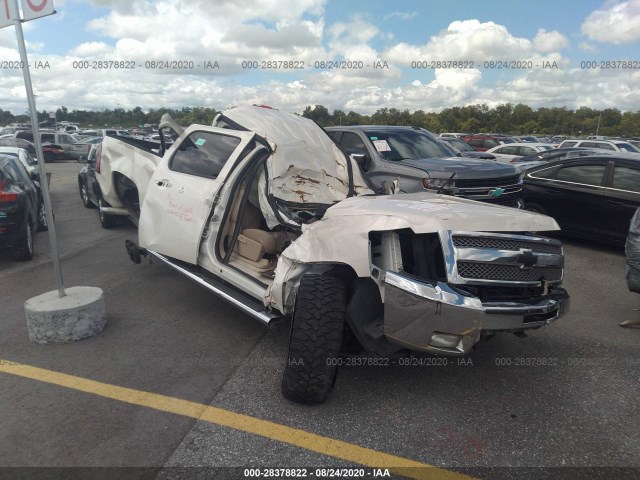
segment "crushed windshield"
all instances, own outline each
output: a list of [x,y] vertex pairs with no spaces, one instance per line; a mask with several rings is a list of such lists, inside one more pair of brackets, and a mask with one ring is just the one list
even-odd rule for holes
[[406,159],[418,159],[456,156],[455,152],[447,145],[433,138],[426,133],[419,130],[408,130],[368,131],[367,135],[374,147],[384,159],[394,161]]

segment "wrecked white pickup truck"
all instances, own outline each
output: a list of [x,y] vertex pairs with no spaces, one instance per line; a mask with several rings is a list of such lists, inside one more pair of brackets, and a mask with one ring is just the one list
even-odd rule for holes
[[557,319],[568,307],[568,294],[561,287],[564,258],[560,241],[529,233],[558,230],[556,222],[547,216],[428,192],[378,197],[370,190],[356,163],[345,155],[319,126],[302,117],[259,106],[233,108],[216,116],[211,127],[196,124],[184,129],[165,117],[161,126],[178,139],[165,151],[164,144],[159,152],[135,146],[135,140],[108,138],[103,141],[96,169],[106,213],[130,213],[139,228],[139,246],[128,240],[127,248],[134,262],[148,254],[164,262],[266,324],[284,315],[292,318],[288,357],[285,362],[281,391],[289,399],[304,403],[324,402],[333,385],[341,348],[348,342],[381,357],[413,351],[459,356],[467,354],[480,339],[505,331],[524,336],[524,331],[541,327]]

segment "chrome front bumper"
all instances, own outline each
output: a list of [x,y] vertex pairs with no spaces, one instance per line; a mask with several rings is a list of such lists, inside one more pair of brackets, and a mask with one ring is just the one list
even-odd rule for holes
[[441,354],[459,356],[467,354],[475,343],[480,339],[481,332],[518,331],[535,328],[551,323],[568,311],[569,305],[569,296],[565,290],[558,287],[549,289],[549,293],[544,297],[531,302],[484,302],[470,294],[454,289],[445,283],[439,282],[434,285],[408,276],[393,272],[387,272],[385,277],[384,334],[390,342],[412,350]]

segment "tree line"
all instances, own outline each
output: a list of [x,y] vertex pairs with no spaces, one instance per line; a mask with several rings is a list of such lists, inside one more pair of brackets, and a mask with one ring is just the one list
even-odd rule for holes
[[347,113],[341,110],[334,110],[331,114],[326,107],[319,105],[306,107],[302,115],[313,120],[321,126],[352,125],[364,124],[379,125],[408,125],[422,127],[435,133],[450,132],[467,132],[472,133],[483,132],[506,133],[517,135],[530,134],[539,135],[562,134],[576,136],[597,134],[611,136],[636,137],[640,136],[640,110],[636,112],[622,112],[614,107],[600,110],[584,107],[573,110],[565,107],[539,108],[535,110],[527,105],[506,103],[490,108],[486,105],[475,105],[446,108],[439,112],[399,110],[395,108],[381,108],[371,115],[364,115],[351,111]]
[[[87,110],[68,110],[64,105],[56,110],[56,122],[67,121],[85,128],[101,128],[110,127],[135,128],[145,124],[158,124],[163,114],[168,112],[180,125],[188,125],[194,123],[210,125],[214,117],[218,113],[217,109],[206,107],[185,107],[181,109],[161,108],[144,111],[138,106],[131,110],[126,110],[122,108],[110,109],[104,109],[99,111]],[[0,126],[15,123],[29,123],[30,119],[28,113],[20,115],[13,115],[10,111],[0,110]],[[50,116],[47,111],[38,112],[38,119],[41,124],[49,121]]]
[[[322,126],[369,124],[384,125],[408,125],[422,127],[435,133],[448,132],[497,132],[515,134],[533,134],[538,135],[561,134],[576,136],[597,134],[611,136],[640,137],[640,110],[623,112],[615,108],[598,110],[587,107],[581,107],[575,110],[564,107],[543,107],[535,109],[523,104],[506,103],[491,108],[484,104],[446,108],[439,112],[412,111],[384,107],[369,116],[352,111],[330,110],[321,105],[307,106],[301,114]],[[121,108],[99,110],[69,110],[63,106],[56,110],[56,121],[68,121],[84,127],[102,128],[106,126],[113,127],[131,128],[146,124],[158,124],[163,113],[169,113],[179,124],[186,125],[193,123],[209,125],[218,111],[208,107],[185,107],[181,109],[162,108],[145,111],[140,107],[129,110]],[[0,109],[0,125],[28,122],[28,115],[14,115],[10,112]],[[48,111],[38,112],[39,121],[43,122],[49,119]]]

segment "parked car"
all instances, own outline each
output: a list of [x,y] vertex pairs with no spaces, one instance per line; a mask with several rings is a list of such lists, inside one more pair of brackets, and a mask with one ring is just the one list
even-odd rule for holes
[[[106,229],[114,227],[117,223],[117,217],[122,216],[127,217],[130,213],[125,209],[113,209],[103,198],[99,183],[96,178],[96,164],[98,161],[98,153],[102,151],[98,147],[102,142],[93,145],[86,160],[86,165],[82,168],[78,174],[78,184],[80,197],[85,208],[98,208],[98,215],[102,227]],[[97,167],[99,170],[100,166],[98,163]],[[98,137],[102,140],[105,137]]]
[[79,133],[80,129],[77,125],[71,124],[61,124],[58,129],[59,131],[71,134]]
[[0,248],[12,248],[15,260],[31,260],[33,256],[33,235],[38,230],[45,230],[47,225],[41,194],[38,187],[31,179],[23,166],[16,157],[0,154]]
[[[11,136],[7,137],[0,137],[0,146],[5,146],[22,148],[28,151],[31,156],[35,159],[37,157],[35,147],[32,142],[22,139]],[[58,145],[47,143],[41,144],[43,152],[44,161],[48,163],[66,158],[66,152]]]
[[597,155],[553,161],[530,169],[524,174],[524,200],[526,209],[552,216],[559,223],[563,232],[572,235],[620,245],[624,244],[629,228],[631,217],[640,204],[640,159],[633,154],[614,153],[606,155]]
[[463,137],[469,135],[468,133],[450,132],[444,132],[446,133],[441,133],[440,132],[439,137],[443,139],[454,138],[458,138]]
[[[43,145],[47,143],[59,146],[64,150],[64,158],[78,159],[83,156],[87,156],[90,146],[78,143],[78,140],[68,133],[45,131],[40,131],[40,139]],[[33,133],[30,131],[23,131],[21,132],[17,132],[14,136],[28,141],[33,142]],[[45,161],[54,161],[57,159],[56,154],[52,153],[53,154],[45,154]]]
[[19,131],[29,131],[32,129],[29,127],[3,127],[0,131],[0,136],[8,135],[12,135]]
[[513,138],[509,137],[490,135],[471,135],[469,136],[461,137],[461,139],[473,147],[477,151],[486,151],[490,149],[497,146],[509,143],[514,143],[515,141]]
[[53,161],[65,159],[67,157],[67,153],[61,146],[54,144],[44,143],[40,146],[42,146],[43,154],[43,158],[46,163],[55,162]]
[[524,171],[528,169],[551,161],[570,158],[590,156],[595,154],[606,155],[616,153],[608,150],[581,148],[564,148],[560,149],[554,148],[555,149],[541,151],[534,154],[521,157],[517,157],[511,160],[510,164],[514,166],[520,171]]
[[173,143],[175,139],[175,138],[168,133],[163,133],[165,134],[158,134],[150,135],[143,137],[143,139],[150,142],[154,142],[160,144],[163,139],[164,139],[165,145],[169,145]]
[[192,125],[182,129],[166,114],[160,129],[173,129],[179,137],[165,152],[153,152],[133,141],[107,137],[101,145],[100,169],[96,174],[104,199],[115,207],[139,206],[138,244],[126,242],[128,254],[138,264],[142,255],[152,256],[240,308],[244,313],[266,324],[286,314],[292,321],[281,389],[286,398],[303,403],[319,403],[326,399],[334,385],[344,332],[365,351],[384,356],[418,351],[457,356],[466,355],[480,339],[504,331],[519,333],[546,325],[566,312],[569,294],[561,287],[564,260],[560,241],[522,232],[557,230],[556,221],[543,215],[426,192],[402,195],[374,196],[358,167],[331,140],[323,130],[309,119],[262,106],[232,108],[215,116],[212,126]]
[[465,142],[458,138],[448,137],[442,137],[441,140],[446,142],[453,148],[461,155],[469,158],[489,160],[494,160],[497,158],[495,156],[489,153],[485,152],[478,152],[471,146]]
[[417,192],[429,190],[486,202],[518,207],[522,205],[521,192],[521,184],[518,172],[514,167],[493,162],[457,157],[445,141],[441,141],[426,130],[403,126],[366,126],[329,127],[325,129],[331,138],[349,155],[353,155],[375,190],[379,192],[387,192],[395,180],[399,179],[401,192]]
[[24,167],[29,175],[31,179],[37,180],[38,176],[37,167],[37,160],[32,157],[26,149],[14,147],[8,147],[0,146],[0,154],[10,155],[18,159]]
[[518,143],[516,142],[497,146],[487,150],[487,153],[494,155],[497,161],[503,163],[510,163],[515,158],[535,154],[535,153],[554,149],[553,144],[534,143],[522,142]]
[[631,221],[628,235],[625,246],[626,262],[626,277],[628,288],[631,292],[640,293],[640,208],[636,210],[636,211]]
[[84,137],[78,142],[85,145],[89,145],[89,149],[86,155],[81,156],[78,160],[80,162],[86,162],[88,158],[91,154],[91,151],[95,149],[95,146],[103,141],[104,137],[100,136],[93,137]]
[[532,136],[519,136],[517,141],[528,143],[550,143],[548,142],[541,142],[541,141],[538,137]]
[[618,140],[585,140],[573,139],[571,140],[565,140],[559,144],[558,148],[578,147],[585,148],[594,148],[610,150],[619,152],[640,153],[640,148],[636,147],[629,142]]
[[127,130],[117,129],[98,129],[94,130],[84,130],[79,132],[79,136],[83,138],[90,137],[97,137],[116,136],[131,137],[131,134]]
[[568,148],[561,148],[539,151],[535,153],[521,157],[515,158],[509,163],[515,164],[536,161],[542,161],[546,162],[556,160],[561,160],[565,158],[569,158],[585,156],[590,156],[596,154],[601,154],[606,155],[611,153],[611,151],[600,149],[594,149],[578,147],[570,147]]
[[36,152],[35,147],[32,143],[28,141],[23,139],[19,139],[12,137],[8,138],[0,138],[0,146],[20,148],[25,149],[32,157],[36,158]]

